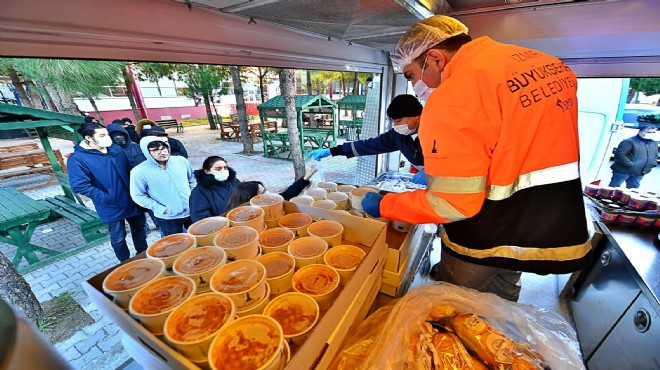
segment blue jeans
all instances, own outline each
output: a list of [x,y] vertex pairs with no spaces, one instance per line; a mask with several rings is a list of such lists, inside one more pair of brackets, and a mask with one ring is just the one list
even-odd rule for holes
[[610,187],[619,187],[625,180],[627,188],[639,188],[642,179],[644,175],[636,175],[624,173],[617,172],[613,172],[611,180],[609,184]]
[[127,235],[125,224],[125,222],[128,222],[131,231],[131,235],[137,255],[148,248],[145,231],[146,219],[143,213],[137,216],[108,223],[111,243],[113,249],[117,258],[122,262],[126,260],[131,256],[125,239]]
[[183,218],[177,219],[164,219],[156,217],[156,219],[161,230],[162,237],[177,233],[182,233],[186,232],[186,229],[191,225],[191,221],[190,217]]

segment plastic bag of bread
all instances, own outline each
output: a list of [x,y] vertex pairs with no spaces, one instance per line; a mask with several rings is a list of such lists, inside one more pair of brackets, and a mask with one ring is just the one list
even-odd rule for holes
[[[529,305],[507,301],[493,294],[484,293],[442,282],[437,282],[417,287],[396,302],[393,307],[387,307],[388,313],[382,311],[374,321],[371,316],[351,332],[332,365],[333,369],[376,369],[475,370],[487,369],[510,370],[544,370],[585,369],[575,332],[571,325],[557,313]],[[358,348],[367,349],[363,350],[358,361],[347,362],[346,358]]]

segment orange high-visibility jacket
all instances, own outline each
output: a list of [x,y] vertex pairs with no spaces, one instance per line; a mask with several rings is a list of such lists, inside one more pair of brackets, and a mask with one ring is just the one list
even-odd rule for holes
[[541,274],[570,272],[582,269],[591,257],[578,165],[579,149],[577,119],[577,82],[575,74],[557,58],[528,48],[498,43],[487,37],[481,37],[461,47],[444,70],[441,84],[430,96],[422,112],[419,135],[424,155],[427,189],[408,193],[386,195],[380,204],[380,212],[385,218],[417,223],[446,223],[442,234],[443,248],[449,253],[468,262]]

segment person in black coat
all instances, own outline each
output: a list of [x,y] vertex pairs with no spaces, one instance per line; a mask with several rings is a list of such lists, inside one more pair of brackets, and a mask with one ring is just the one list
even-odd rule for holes
[[[226,208],[226,210],[230,210],[239,206],[249,201],[252,197],[266,193],[266,189],[262,182],[258,181],[246,181],[237,185],[233,192]],[[309,180],[317,170],[315,169],[309,169],[303,177],[297,180],[283,192],[279,194],[287,201],[298,195],[310,184]]]
[[129,134],[120,124],[113,123],[107,126],[107,128],[109,134],[114,143],[122,148],[128,157],[130,170],[139,164],[146,160],[146,158],[140,148],[139,144],[132,142]]
[[169,136],[162,127],[158,126],[154,126],[145,136],[156,136],[163,137],[167,138],[171,153],[169,154],[177,156],[183,156],[184,158],[188,158],[188,154],[182,142],[177,139],[170,137]]
[[611,167],[613,173],[609,186],[618,187],[625,181],[627,188],[639,188],[642,178],[657,166],[658,148],[658,143],[655,136],[657,130],[656,127],[650,124],[640,125],[639,134],[622,141],[616,149],[615,154],[614,162]]
[[124,128],[128,133],[129,137],[133,143],[139,144],[139,142],[141,138],[139,134],[137,133],[136,128],[131,119],[127,117],[121,119],[121,123]]
[[225,212],[230,197],[235,188],[240,182],[236,177],[236,172],[228,166],[227,162],[221,157],[217,156],[210,156],[204,161],[202,167],[194,172],[197,182],[197,186],[192,190],[189,200],[192,223],[208,217],[218,216]]

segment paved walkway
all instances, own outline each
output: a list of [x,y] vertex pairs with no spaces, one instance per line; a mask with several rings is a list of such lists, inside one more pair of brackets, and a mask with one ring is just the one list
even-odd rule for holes
[[[131,359],[120,342],[122,333],[119,327],[101,314],[83,291],[80,283],[114,266],[118,263],[108,242],[54,263],[25,275],[39,301],[43,302],[67,291],[72,293],[79,304],[95,321],[66,340],[54,345],[76,369],[115,369]],[[222,156],[236,170],[239,180],[260,180],[272,191],[281,191],[294,181],[292,161],[266,158],[261,155],[246,156],[239,154],[243,148],[241,143],[216,140],[217,134],[204,127],[186,127],[185,134],[170,134],[183,142],[190,155],[190,160],[194,168],[200,168],[204,159],[212,154]],[[66,219],[38,226],[31,241],[55,250],[64,251],[84,244],[83,238],[75,225]],[[325,158],[322,162],[325,178],[330,181],[353,183],[358,159]],[[49,177],[42,175],[29,175],[4,180],[0,186],[10,186],[17,187],[45,183]],[[41,199],[63,193],[57,184],[23,192],[34,199]],[[72,143],[62,140],[52,140],[52,146],[66,154],[72,151]],[[10,258],[14,255],[16,248],[0,242],[0,252]],[[38,142],[38,140],[3,140],[2,145],[14,145],[25,142]],[[148,234],[148,243],[154,243],[160,236],[156,231]],[[256,143],[255,150],[262,151],[262,144]],[[127,240],[132,251],[132,243],[129,236]],[[21,266],[28,266],[24,260]]]

